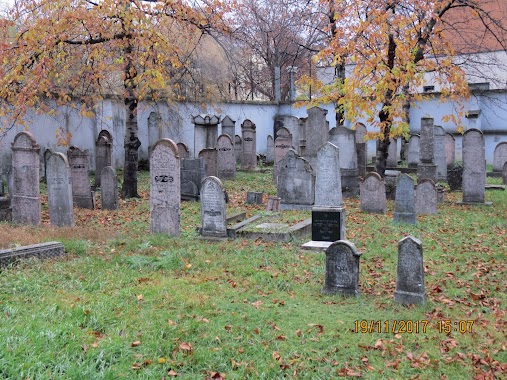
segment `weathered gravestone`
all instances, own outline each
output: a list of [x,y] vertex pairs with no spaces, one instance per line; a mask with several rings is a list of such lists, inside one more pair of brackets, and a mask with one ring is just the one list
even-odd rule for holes
[[424,277],[423,249],[421,241],[413,237],[409,236],[399,241],[398,248],[398,256],[397,273],[396,290],[394,294],[394,302],[402,304],[424,304],[426,300]]
[[445,143],[446,135],[444,129],[440,126],[434,126],[434,157],[435,163],[437,167],[437,180],[447,180],[447,168],[446,147]]
[[386,210],[386,195],[385,182],[379,174],[375,172],[368,172],[364,179],[360,184],[360,206],[363,211],[370,213],[376,213],[383,214]]
[[408,146],[407,163],[409,168],[416,168],[418,165],[420,161],[420,136],[415,134],[412,134],[409,141]]
[[417,185],[416,191],[415,206],[415,210],[417,215],[429,215],[437,213],[437,190],[433,181],[429,179],[422,179]]
[[218,135],[218,129],[219,117],[215,115],[209,115],[202,114],[195,116],[191,116],[195,127],[194,130],[194,154],[198,153],[204,149],[213,149],[216,147],[216,143]]
[[274,163],[275,155],[275,145],[273,137],[270,135],[268,135],[267,137],[266,160],[266,164],[272,164]]
[[235,123],[236,121],[231,118],[227,114],[221,122],[222,129],[221,133],[223,134],[227,134],[232,139],[234,144],[235,130]]
[[263,197],[263,193],[261,192],[247,192],[246,201],[247,204],[262,204]]
[[43,172],[44,177],[44,181],[46,182],[47,164],[49,157],[53,154],[53,150],[51,149],[46,149],[44,152],[43,156],[44,170],[44,174]]
[[256,125],[250,120],[247,119],[241,124],[242,140],[241,168],[241,169],[246,170],[255,170],[257,165],[256,142]]
[[329,140],[329,124],[326,119],[327,110],[317,107],[313,107],[307,110],[308,116],[307,118],[303,119],[302,126],[302,134],[300,134],[300,146],[301,156],[307,160],[313,168],[317,159],[318,149]]
[[493,172],[501,173],[504,165],[507,161],[507,142],[501,142],[496,146],[494,151],[493,168]]
[[358,172],[358,176],[364,178],[366,174],[367,156],[367,146],[365,138],[367,131],[365,124],[357,123],[355,132],[356,144],[357,164]]
[[450,189],[450,190],[454,191],[461,190],[462,186],[463,168],[461,165],[457,164],[453,164],[447,171],[447,179]]
[[241,163],[242,149],[242,140],[240,136],[238,135],[237,134],[234,138],[235,143],[234,148],[235,153],[236,163],[239,164]]
[[101,173],[103,168],[107,166],[112,166],[112,138],[110,133],[106,130],[102,130],[99,135],[95,144],[96,161],[95,162],[95,186],[100,188],[101,184]]
[[484,138],[482,132],[477,129],[468,129],[463,136],[463,177],[462,181],[463,201],[464,204],[469,204],[484,203],[485,199],[486,167]]
[[151,233],[164,233],[174,236],[179,236],[180,232],[180,159],[178,155],[178,149],[175,143],[169,139],[160,139],[153,146],[150,158],[150,227]]
[[11,198],[12,218],[12,222],[20,224],[31,224],[36,225],[40,224],[41,218],[41,207],[39,195],[39,169],[40,163],[39,154],[40,148],[37,144],[32,134],[28,132],[21,132],[16,135],[12,144],[12,186],[9,192]]
[[180,176],[181,180],[181,199],[185,201],[186,200],[198,201],[199,197],[200,185],[205,177],[204,162],[204,158],[199,158],[195,159],[184,159],[180,160],[180,164],[181,172]]
[[205,237],[226,238],[227,236],[226,211],[225,193],[221,180],[215,177],[207,177],[202,181],[201,192],[201,214],[202,222],[201,235]]
[[326,265],[325,284],[321,293],[331,295],[336,294],[346,296],[359,296],[359,265],[361,253],[357,252],[355,245],[347,240],[341,240],[333,243],[326,249]]
[[180,155],[180,160],[190,158],[190,153],[188,148],[186,144],[182,142],[178,142],[177,144],[178,152],[179,157]]
[[306,210],[310,210],[314,202],[315,179],[313,170],[308,161],[301,157],[291,148],[279,163],[278,171],[277,194],[281,199],[280,209],[284,210],[293,209]]
[[48,164],[46,173],[49,211],[51,225],[58,227],[74,227],[73,202],[71,176],[70,167],[67,159],[64,154],[55,151],[48,159],[47,164]]
[[273,175],[275,182],[278,174],[278,164],[292,147],[292,136],[290,132],[287,128],[281,127],[278,130],[274,145],[274,162]]
[[502,172],[503,182],[504,185],[507,185],[507,162],[505,163],[504,163]]
[[455,161],[455,155],[456,145],[454,136],[450,133],[446,133],[445,136],[445,151],[447,167],[448,168],[452,167]]
[[277,124],[277,120],[275,117],[275,126],[274,141],[278,136],[278,130],[282,127],[286,128],[289,132],[292,138],[292,142],[289,145],[294,149],[295,149],[298,154],[300,154],[300,132],[303,128],[304,122],[299,118],[295,116],[286,115],[281,117],[284,123]]
[[2,268],[13,264],[23,259],[33,258],[42,259],[47,259],[61,256],[65,253],[63,244],[59,242],[46,242],[44,243],[36,244],[27,246],[23,246],[11,249],[0,250],[0,268]]
[[95,204],[91,189],[89,174],[89,165],[90,155],[88,150],[83,151],[75,147],[70,147],[67,153],[68,160],[71,169],[73,201],[74,205],[80,208],[94,209]]
[[117,177],[115,169],[110,166],[107,166],[102,169],[101,175],[101,199],[102,209],[107,210],[116,210],[118,207],[118,188]]
[[358,194],[359,190],[357,163],[357,152],[356,147],[355,132],[343,126],[333,128],[329,133],[329,141],[339,148],[340,163],[341,183],[342,192],[344,196],[353,196]]
[[414,201],[414,181],[408,174],[402,174],[397,177],[395,197],[394,216],[394,222],[399,223],[416,224],[416,217]]
[[417,177],[421,179],[427,178],[437,182],[437,167],[434,162],[434,126],[432,118],[422,118],[421,121],[420,146],[420,160],[417,169]]
[[214,149],[204,149],[199,152],[198,157],[204,159],[204,166],[205,176],[218,176],[218,153],[217,149],[213,148]]
[[398,139],[391,138],[389,141],[390,141],[388,149],[388,155],[386,163],[387,167],[389,167],[394,168],[398,166]]
[[12,214],[11,201],[9,197],[0,196],[0,221],[12,221]]
[[217,144],[217,167],[218,177],[221,179],[231,179],[235,177],[236,173],[236,163],[234,149],[234,145],[232,140],[230,136],[226,134],[222,134],[218,139]]
[[278,197],[274,196],[268,196],[267,204],[266,207],[266,211],[271,211],[278,212],[280,208],[280,203],[281,199]]

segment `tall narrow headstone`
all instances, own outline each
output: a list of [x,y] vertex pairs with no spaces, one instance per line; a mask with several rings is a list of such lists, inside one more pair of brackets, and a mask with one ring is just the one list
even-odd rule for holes
[[286,128],[280,126],[274,145],[274,162],[273,175],[275,182],[278,174],[278,165],[285,155],[291,148],[292,141],[292,137],[290,131]]
[[463,177],[462,181],[463,201],[462,203],[484,203],[485,199],[486,168],[485,153],[485,146],[483,134],[479,129],[468,129],[463,136]]
[[230,136],[234,143],[235,131],[235,122],[237,122],[230,117],[227,114],[221,122],[222,130],[221,134],[226,134]]
[[420,139],[419,135],[413,134],[412,134],[409,141],[408,146],[407,163],[409,168],[416,168],[418,165],[420,161]]
[[399,223],[416,224],[416,217],[414,200],[414,181],[408,174],[402,174],[397,177],[396,186],[394,216],[394,222]]
[[434,159],[437,166],[437,180],[447,180],[447,168],[446,147],[445,143],[446,135],[444,129],[440,126],[434,126]]
[[107,210],[116,210],[118,207],[118,186],[117,177],[115,169],[110,166],[107,166],[102,169],[101,175],[101,197],[102,209]]
[[386,162],[387,167],[391,167],[394,168],[398,166],[398,139],[390,138],[390,143],[388,148],[388,152],[387,163]]
[[291,209],[310,210],[314,203],[315,179],[313,170],[308,161],[301,157],[291,148],[279,163],[278,171],[277,194],[281,199],[280,209],[284,210]]
[[223,238],[227,237],[226,210],[225,194],[222,182],[217,178],[212,176],[204,178],[201,188],[201,214],[202,222],[201,235],[207,237],[212,237]]
[[307,110],[308,116],[303,122],[303,135],[299,137],[303,139],[301,153],[303,158],[309,161],[312,168],[315,164],[317,159],[317,153],[319,148],[328,141],[329,131],[329,124],[326,119],[327,110],[317,107],[313,107]]
[[354,196],[358,194],[359,190],[357,160],[357,152],[356,147],[355,132],[343,126],[332,128],[329,134],[329,141],[338,147],[340,154],[341,185],[344,196]]
[[211,149],[204,149],[199,152],[198,157],[204,159],[205,176],[218,176],[218,152],[216,148]]
[[43,156],[44,168],[44,174],[43,172],[44,178],[44,180],[47,184],[46,179],[47,181],[47,163],[50,156],[54,153],[52,149],[46,149],[44,152]]
[[236,164],[240,164],[241,163],[242,149],[242,140],[240,136],[238,135],[237,134],[234,138],[235,143],[234,146],[235,156],[236,160]]
[[422,179],[417,185],[416,189],[415,206],[415,210],[417,215],[429,215],[437,213],[437,190],[433,181],[429,179]]
[[180,236],[180,160],[177,146],[171,139],[160,139],[154,144],[150,158],[150,229],[151,233],[165,233],[172,236]]
[[455,155],[456,145],[454,136],[450,133],[446,133],[445,138],[445,144],[446,158],[447,168],[451,168],[456,160]]
[[63,153],[55,152],[49,156],[47,164],[48,164],[46,175],[47,179],[48,203],[49,207],[50,221],[51,225],[58,227],[70,227],[74,226],[73,204],[71,177],[70,167],[67,159]]
[[194,155],[204,149],[213,149],[216,147],[216,143],[218,135],[218,129],[219,117],[215,115],[200,114],[196,116],[192,116],[192,120],[195,126],[194,131]]
[[413,237],[409,236],[399,241],[398,248],[398,256],[397,273],[396,290],[394,294],[394,302],[402,304],[424,304],[426,300],[424,277],[423,249],[421,241]]
[[218,138],[217,145],[217,165],[218,177],[221,179],[231,179],[235,177],[236,173],[236,163],[235,158],[234,147],[233,142],[231,138],[228,134],[223,134]]
[[274,140],[272,136],[268,134],[267,138],[266,147],[267,145],[266,152],[266,164],[273,164],[274,162],[275,151]]
[[366,174],[367,156],[367,146],[365,138],[367,131],[365,124],[358,123],[356,126],[355,136],[356,138],[356,149],[357,159],[358,177],[364,178]]
[[180,160],[190,158],[190,153],[188,148],[186,144],[182,142],[178,142],[177,144],[178,152],[179,157],[180,155]]
[[40,224],[41,218],[41,207],[39,195],[39,178],[40,174],[39,170],[40,164],[39,154],[40,148],[32,134],[28,132],[21,132],[16,135],[12,144],[12,187],[8,191],[11,198],[12,218],[12,222],[20,224],[31,224],[36,225]]
[[96,160],[95,161],[95,187],[101,187],[101,173],[103,168],[107,166],[112,166],[112,144],[111,137],[109,132],[105,130],[100,132],[95,145]]
[[340,240],[331,244],[326,251],[326,265],[325,284],[322,293],[330,295],[355,296],[359,296],[359,265],[361,253],[357,252],[355,245],[349,241],[345,240]]
[[434,126],[432,118],[422,118],[421,121],[420,146],[420,161],[417,167],[417,177],[421,179],[427,178],[437,182],[437,167],[434,162]]
[[255,170],[257,165],[256,142],[256,125],[250,120],[247,119],[241,124],[242,140],[241,169],[246,170]]
[[360,184],[360,206],[363,211],[370,213],[377,213],[381,214],[385,213],[387,201],[386,200],[386,192],[384,179],[376,172],[368,172],[364,179]]
[[89,174],[89,168],[90,154],[88,150],[83,151],[75,147],[70,147],[67,153],[68,160],[71,169],[72,183],[73,205],[81,208],[94,209],[95,204],[91,189]]
[[493,168],[493,172],[497,172],[498,173],[502,172],[503,166],[507,161],[507,142],[501,142],[496,146],[494,151]]

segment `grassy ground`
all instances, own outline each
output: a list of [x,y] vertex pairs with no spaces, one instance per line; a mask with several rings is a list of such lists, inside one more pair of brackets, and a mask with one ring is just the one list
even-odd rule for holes
[[[507,192],[487,191],[486,197],[494,206],[457,206],[461,193],[450,193],[436,216],[419,217],[417,227],[392,224],[393,202],[389,202],[386,216],[361,213],[357,199],[347,200],[347,236],[363,253],[360,266],[360,299],[321,295],[325,271],[323,254],[300,251],[302,240],[289,243],[268,243],[244,240],[212,243],[199,240],[194,228],[201,222],[198,203],[182,203],[182,236],[178,238],[149,234],[148,173],[140,173],[141,199],[122,201],[118,211],[75,210],[76,228],[51,228],[46,207],[41,227],[18,227],[0,223],[0,248],[54,240],[63,241],[68,256],[54,261],[29,261],[0,272],[0,379],[208,379],[282,379],[327,379],[335,377],[374,379],[502,379],[507,372],[506,262],[507,246]],[[424,306],[403,307],[394,303],[398,241],[409,234],[423,240],[428,303]],[[250,216],[263,208],[244,204],[247,191],[262,191],[275,194],[270,172],[260,174],[240,173],[235,181],[224,181],[230,198],[228,212],[248,210]],[[394,324],[412,326],[411,332],[392,331]],[[304,212],[294,214],[293,219],[310,217]],[[451,332],[446,332],[445,320],[450,320]]]

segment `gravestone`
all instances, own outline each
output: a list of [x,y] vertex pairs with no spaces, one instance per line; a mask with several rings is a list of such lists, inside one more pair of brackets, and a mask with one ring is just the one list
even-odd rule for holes
[[180,175],[181,181],[181,200],[191,200],[195,201],[199,199],[200,184],[205,177],[204,164],[204,158],[198,158],[196,159],[184,159],[180,160],[180,165],[181,171]]
[[186,144],[182,142],[178,142],[177,145],[178,150],[178,154],[180,157],[180,162],[182,159],[186,159],[190,158],[190,153],[188,148]]
[[0,197],[0,221],[8,221],[8,222],[12,221],[12,214],[11,201],[9,197],[1,196]]
[[356,147],[355,132],[343,126],[333,128],[329,133],[329,141],[337,147],[338,147],[340,154],[341,187],[344,196],[354,196],[358,194],[359,190],[357,160],[357,152]]
[[394,216],[394,222],[399,223],[416,224],[416,217],[414,201],[414,181],[408,174],[400,174],[397,178],[395,195]]
[[198,157],[204,159],[204,168],[205,176],[218,176],[218,153],[217,149],[213,148],[214,149],[204,149],[199,152]]
[[384,180],[386,192],[386,198],[389,200],[394,200],[395,198],[396,185],[398,177],[401,173],[400,171],[396,170],[385,170],[385,175]]
[[48,201],[50,220],[51,226],[62,227],[74,227],[73,203],[72,188],[70,166],[67,159],[63,153],[55,152],[48,158],[46,175],[48,196]]
[[502,174],[503,182],[504,185],[507,185],[507,161],[503,166]]
[[242,140],[241,169],[244,170],[255,170],[257,165],[256,142],[256,127],[254,123],[247,119],[241,124]]
[[201,214],[202,222],[201,235],[206,237],[227,238],[226,209],[225,194],[222,183],[218,178],[212,176],[204,178],[201,188]]
[[484,203],[485,199],[486,167],[484,138],[482,132],[477,129],[469,129],[464,133],[463,140],[463,177],[462,181],[463,201],[464,204]]
[[507,161],[507,142],[501,142],[496,146],[494,151],[493,168],[493,172],[501,173],[504,165]]
[[230,116],[225,116],[223,120],[221,122],[222,130],[221,134],[227,134],[233,141],[234,143],[235,131],[235,122],[237,121],[233,120]]
[[218,135],[218,129],[219,117],[215,115],[200,114],[196,116],[192,116],[192,120],[194,125],[194,154],[196,154],[204,149],[215,149]]
[[463,171],[463,167],[461,165],[454,163],[447,171],[447,179],[450,189],[450,190],[454,191],[461,190],[462,186]]
[[241,163],[242,149],[242,140],[240,136],[238,135],[237,134],[234,138],[235,143],[234,147],[236,162],[236,164],[240,164]]
[[421,179],[427,178],[437,182],[437,167],[434,161],[434,126],[432,118],[422,118],[421,121],[420,146],[420,160],[417,169],[417,177]]
[[199,199],[199,189],[195,183],[190,181],[182,181],[180,190],[181,192],[181,200],[184,201],[198,201]]
[[247,192],[246,201],[247,204],[262,204],[263,197],[263,193],[261,192]]
[[446,158],[447,168],[451,168],[453,165],[455,161],[455,155],[456,145],[454,136],[450,133],[446,133],[445,136],[445,152]]
[[112,166],[107,166],[102,169],[101,175],[101,199],[102,209],[107,210],[114,210],[118,209],[118,187],[116,171]]
[[398,256],[397,273],[396,290],[394,294],[394,302],[402,304],[425,304],[426,299],[424,277],[423,249],[421,241],[413,237],[409,236],[399,241],[398,248]]
[[434,160],[437,167],[437,180],[447,180],[447,168],[446,147],[445,143],[446,135],[444,129],[440,126],[434,126]]
[[435,184],[432,180],[428,179],[422,179],[417,185],[416,189],[415,206],[415,210],[417,215],[431,215],[437,213],[437,190]]
[[64,246],[61,242],[47,242],[43,243],[26,246],[23,246],[11,249],[0,250],[0,269],[16,263],[21,260],[30,258],[45,259],[55,258],[61,256],[65,253]]
[[50,156],[53,154],[53,150],[51,149],[46,149],[44,152],[43,156],[44,166],[44,174],[43,172],[44,177],[44,181],[46,182],[47,164],[47,162]]
[[41,207],[39,195],[39,178],[40,174],[39,169],[40,163],[39,154],[40,148],[37,144],[32,134],[28,132],[21,132],[16,135],[12,144],[12,186],[9,190],[9,194],[11,198],[12,218],[12,223],[38,225],[41,221]]
[[419,135],[413,134],[412,134],[409,141],[408,146],[407,161],[408,167],[412,168],[416,168],[418,166],[420,158],[420,139]]
[[177,146],[171,139],[160,139],[153,146],[150,158],[150,229],[151,233],[165,233],[172,236],[180,236],[180,160]]
[[300,154],[300,134],[305,132],[301,131],[303,127],[302,120],[295,116],[285,115],[287,116],[283,116],[283,124],[278,125],[275,118],[275,128],[274,141],[278,136],[278,130],[282,127],[286,128],[289,132],[292,138],[292,142],[289,145],[294,149],[295,149],[298,154]]
[[300,146],[301,156],[307,160],[313,168],[316,162],[318,149],[329,140],[329,124],[326,119],[327,110],[317,107],[313,107],[307,110],[308,117],[302,120],[302,134],[300,134]]
[[233,142],[231,138],[228,134],[222,134],[217,141],[217,167],[218,177],[221,179],[231,179],[235,177],[236,173],[236,162],[235,157],[234,146]]
[[275,146],[273,137],[270,135],[268,135],[267,138],[266,160],[266,164],[272,164],[274,163],[275,153]]
[[278,212],[280,208],[280,203],[281,199],[279,197],[273,196],[268,196],[267,204],[266,207],[266,211],[269,211]]
[[359,296],[359,264],[361,253],[357,252],[355,245],[347,240],[339,240],[331,244],[326,251],[326,265],[325,284],[322,293],[328,295]]
[[389,167],[394,168],[398,166],[398,139],[391,138],[389,141],[390,141],[390,143],[388,149],[388,155],[386,163],[387,167]]
[[275,182],[278,174],[278,164],[292,147],[292,137],[290,131],[286,128],[280,126],[274,145],[274,162],[273,175]]
[[367,131],[365,124],[357,123],[355,132],[356,144],[357,164],[358,172],[358,176],[364,178],[366,174],[367,156],[367,146],[365,138]]
[[75,207],[90,209],[94,209],[95,203],[91,188],[89,174],[89,167],[90,155],[88,150],[83,151],[75,147],[70,147],[67,153],[68,160],[71,170],[73,202]]
[[100,188],[101,184],[101,173],[103,168],[107,166],[112,166],[112,142],[110,133],[106,130],[102,130],[99,134],[95,146],[96,159],[95,164],[95,186]]
[[384,214],[386,210],[386,203],[387,205],[386,197],[385,182],[379,174],[375,172],[368,172],[364,179],[360,184],[360,209],[369,213],[375,213]]
[[308,161],[301,157],[291,148],[282,160],[278,163],[278,171],[277,194],[281,199],[280,209],[284,210],[293,209],[306,210],[310,210],[314,202],[315,179],[313,170]]

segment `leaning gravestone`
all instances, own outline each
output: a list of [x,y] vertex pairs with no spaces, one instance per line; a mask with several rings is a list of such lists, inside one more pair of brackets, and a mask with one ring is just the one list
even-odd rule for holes
[[360,123],[356,125],[355,138],[356,136],[356,148],[357,160],[358,176],[364,178],[366,174],[367,156],[367,146],[365,138],[367,131],[366,126]]
[[110,134],[108,131],[104,130],[100,132],[95,145],[96,160],[95,165],[95,186],[100,188],[101,184],[101,173],[103,168],[107,166],[112,166],[112,144]]
[[71,170],[72,184],[72,190],[74,206],[81,208],[94,209],[95,204],[91,189],[89,174],[89,165],[90,155],[88,150],[81,151],[79,148],[72,147],[68,150],[67,155]]
[[390,141],[388,149],[388,155],[386,163],[387,167],[396,168],[398,165],[398,139],[391,138],[389,141]]
[[446,147],[445,142],[446,144],[446,135],[444,129],[440,126],[434,126],[434,159],[437,166],[437,180],[447,180],[447,168]]
[[341,240],[333,243],[326,249],[326,264],[325,285],[322,291],[323,294],[334,295],[336,294],[346,296],[359,296],[359,264],[361,253],[357,252],[355,245],[347,240]]
[[423,248],[420,240],[409,236],[399,241],[398,248],[398,258],[397,273],[396,290],[394,294],[394,302],[402,304],[424,304],[426,300],[424,277]]
[[37,144],[32,134],[28,132],[21,132],[16,135],[12,144],[12,186],[9,192],[11,198],[12,218],[12,222],[20,224],[29,224],[38,225],[41,221],[41,207],[39,195],[39,169],[40,163],[39,154],[40,148]]
[[205,176],[218,176],[218,153],[217,149],[213,148],[214,149],[204,149],[199,152],[198,157],[203,159],[204,161]]
[[255,170],[257,165],[256,142],[256,125],[250,120],[247,119],[241,124],[242,140],[241,168],[243,170]]
[[102,209],[107,210],[116,210],[118,207],[118,188],[116,172],[111,166],[107,166],[102,169],[101,175],[101,197]]
[[234,145],[232,140],[230,136],[226,134],[222,134],[217,141],[217,167],[218,177],[221,179],[231,179],[235,177],[236,173],[236,163],[234,151]]
[[374,172],[368,172],[364,179],[360,184],[360,206],[363,211],[370,213],[375,213],[384,214],[386,210],[386,194],[385,183],[378,173]]
[[73,204],[71,177],[70,167],[67,159],[64,154],[55,151],[48,159],[47,164],[48,164],[46,173],[47,179],[48,202],[51,225],[58,227],[70,227],[74,226]]
[[301,157],[291,148],[279,163],[277,189],[277,194],[281,199],[280,210],[286,210],[291,209],[310,210],[314,202],[315,179],[313,170],[308,161]]
[[284,127],[280,127],[277,132],[277,136],[274,143],[274,162],[273,175],[275,182],[278,174],[278,164],[283,158],[292,146],[292,136],[289,130]]
[[329,130],[329,141],[333,144],[338,147],[340,154],[341,185],[344,196],[356,196],[359,190],[357,162],[357,152],[356,147],[355,132],[343,126],[339,126]]
[[417,215],[429,215],[437,213],[437,190],[433,181],[429,179],[422,179],[417,185],[416,191],[415,206],[415,210]]
[[190,155],[189,150],[186,144],[182,142],[178,142],[177,144],[178,152],[179,157],[180,155],[180,160],[190,158]]
[[408,174],[400,174],[397,179],[396,186],[394,216],[394,222],[399,223],[416,224],[416,217],[414,201],[414,181]]
[[218,178],[212,176],[204,179],[201,188],[201,212],[202,222],[201,235],[205,237],[226,238],[227,236],[226,211],[225,192],[222,183]]
[[236,160],[236,164],[240,164],[241,163],[242,149],[242,140],[240,136],[238,135],[237,134],[234,138],[235,143],[234,146]]
[[507,142],[501,142],[496,146],[494,151],[493,168],[493,172],[501,173],[504,165],[507,161]]
[[266,160],[266,164],[273,164],[274,162],[275,148],[273,136],[269,135],[267,137]]
[[486,167],[484,138],[481,131],[477,129],[468,129],[463,136],[463,178],[462,182],[463,200],[463,204],[469,204],[484,203],[485,198]]
[[446,133],[445,138],[445,151],[447,167],[448,168],[452,167],[455,161],[455,155],[456,145],[454,136],[450,133]]
[[156,142],[152,148],[150,159],[150,227],[151,233],[164,233],[174,236],[179,236],[180,232],[180,160],[177,146],[171,139],[161,139]]
[[436,182],[437,180],[437,167],[434,162],[434,126],[432,118],[422,118],[421,121],[420,146],[420,160],[417,169],[417,177],[420,179],[428,178]]

